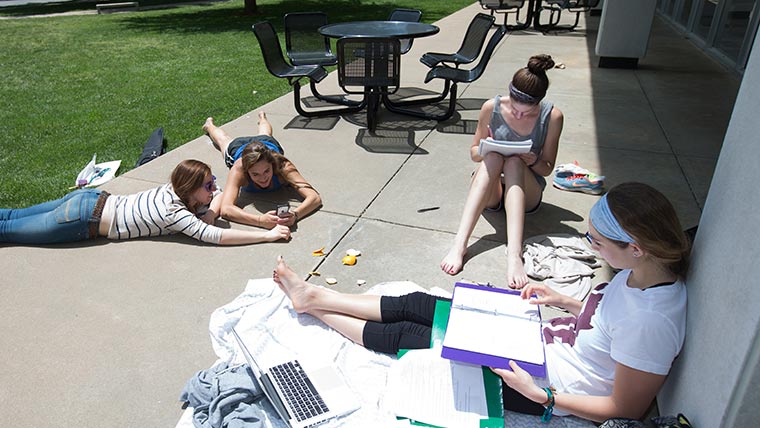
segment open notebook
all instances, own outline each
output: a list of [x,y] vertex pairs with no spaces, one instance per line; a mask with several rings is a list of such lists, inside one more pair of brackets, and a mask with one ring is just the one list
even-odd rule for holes
[[546,377],[544,345],[541,329],[541,318],[538,305],[530,304],[521,298],[519,291],[508,290],[456,282],[454,290],[449,318],[443,342],[442,357],[455,360],[491,367],[509,369],[508,360],[513,360],[522,368],[534,376]]
[[490,152],[497,152],[505,156],[511,156],[511,155],[528,153],[533,145],[533,141],[530,139],[522,141],[516,141],[496,140],[489,138],[481,139],[479,144],[478,153],[481,157]]

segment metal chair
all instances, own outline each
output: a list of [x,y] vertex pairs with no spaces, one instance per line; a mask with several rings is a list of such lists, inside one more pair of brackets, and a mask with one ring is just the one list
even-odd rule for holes
[[[289,84],[294,87],[294,101],[297,112],[303,116],[308,117],[314,117],[339,113],[337,110],[318,111],[306,112],[301,105],[300,90],[300,80],[304,78],[309,79],[310,83],[315,84],[324,79],[327,75],[327,71],[320,65],[302,65],[294,66],[286,62],[283,56],[281,46],[276,33],[270,22],[262,21],[253,25],[252,29],[258,40],[266,68],[274,76],[287,79]],[[357,110],[364,106],[356,106],[359,108],[353,108],[340,110],[340,112],[345,112]]]
[[370,132],[374,132],[377,125],[377,113],[382,96],[397,91],[400,83],[400,43],[398,39],[386,38],[356,38],[346,37],[338,40],[336,49],[338,53],[338,78],[339,84],[347,93],[364,94],[364,102],[367,106],[367,127]]
[[321,35],[318,31],[320,27],[328,24],[328,16],[322,12],[297,12],[285,14],[284,19],[286,46],[286,53],[292,65],[312,65],[331,66],[337,64],[337,56],[332,52],[329,38]]
[[[421,20],[422,10],[398,8],[393,10],[389,16],[388,20],[391,21],[418,22]],[[413,43],[413,39],[400,39],[400,52],[402,55],[407,53],[411,48]]]
[[[457,83],[470,83],[480,78],[498,44],[508,32],[505,25],[499,25],[488,41],[477,65],[469,70],[440,65],[433,67],[426,76],[424,82],[428,83],[434,79],[443,79],[445,84],[441,95],[431,98],[397,102],[393,102],[384,95],[383,101],[389,111],[410,115],[427,119],[441,121],[449,119],[453,114],[456,108],[457,88]],[[403,107],[438,102],[444,98],[449,92],[449,105],[446,111],[439,115],[430,114],[419,110],[410,110]]]
[[[497,12],[504,15],[504,20],[503,24],[511,31],[527,29],[530,26],[532,10],[527,12],[527,19],[524,23],[519,22],[520,16],[520,10],[525,6],[525,0],[479,0],[480,6],[485,10],[489,10],[491,15],[495,17]],[[516,25],[508,25],[507,23],[509,14],[515,14]]]
[[441,63],[452,63],[457,67],[463,64],[468,64],[474,62],[480,54],[489,31],[495,21],[495,17],[484,13],[478,13],[471,21],[465,34],[462,44],[457,52],[452,54],[429,52],[423,55],[419,60],[424,64],[432,68]]
[[[580,14],[589,11],[598,5],[599,0],[543,0],[545,4],[540,7],[536,12],[535,21],[535,28],[541,31],[561,30],[572,31],[577,27],[580,18]],[[562,26],[558,25],[563,9],[576,14],[574,24],[567,26]],[[550,10],[549,22],[546,24],[541,24],[540,19],[541,11]]]
[[[286,53],[292,65],[311,65],[330,66],[338,64],[337,57],[332,51],[329,38],[319,34],[318,29],[323,26],[328,24],[328,16],[322,12],[296,12],[286,14],[284,18],[286,49]],[[358,102],[346,99],[342,96],[324,95],[318,92],[315,81],[311,80],[310,87],[312,94],[318,99],[328,102],[351,106],[357,106]]]

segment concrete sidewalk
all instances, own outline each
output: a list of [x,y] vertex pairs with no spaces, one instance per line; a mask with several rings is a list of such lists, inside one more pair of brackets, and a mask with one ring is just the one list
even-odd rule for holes
[[[589,17],[574,33],[544,34],[530,31],[511,33],[501,43],[481,80],[461,87],[458,114],[443,124],[381,112],[377,135],[369,135],[363,127],[364,115],[311,120],[296,116],[291,93],[263,107],[288,155],[324,198],[324,208],[299,223],[291,241],[229,248],[201,245],[183,236],[115,242],[102,239],[89,243],[43,247],[0,246],[0,265],[6,274],[0,293],[0,309],[6,332],[0,340],[0,400],[6,410],[0,417],[2,425],[97,427],[173,427],[182,413],[177,398],[188,377],[216,361],[206,332],[211,311],[238,296],[249,278],[270,277],[276,256],[281,253],[298,273],[322,272],[309,281],[321,285],[325,276],[338,278],[337,290],[360,293],[356,279],[366,280],[368,286],[384,281],[411,280],[423,286],[451,289],[456,280],[465,279],[505,286],[505,221],[502,213],[486,213],[476,227],[463,272],[451,278],[437,267],[453,239],[474,166],[467,156],[480,104],[505,90],[511,75],[535,53],[547,53],[567,68],[551,70],[548,98],[566,114],[557,163],[579,161],[582,166],[607,177],[607,187],[626,181],[642,181],[657,187],[673,201],[685,228],[698,222],[740,81],[706,56],[659,19],[655,20],[648,53],[637,71],[598,69],[594,49],[598,17]],[[166,182],[173,167],[182,159],[193,158],[209,163],[223,185],[227,172],[220,155],[202,136],[142,167],[128,172],[103,187],[111,193],[134,193]],[[587,213],[598,197],[560,191],[548,186],[540,212],[527,218],[525,237],[545,233],[585,232]],[[438,90],[440,83],[422,84],[426,69],[417,59],[426,51],[448,52],[459,46],[465,28],[480,6],[475,4],[439,21],[440,34],[415,41],[411,52],[403,57],[403,86]],[[223,126],[232,136],[256,134],[256,110]],[[291,194],[279,193],[270,200],[258,199],[246,209],[266,211]],[[363,251],[356,266],[342,266],[340,260],[349,247]],[[319,87],[328,93],[337,91],[335,74]],[[328,256],[313,258],[311,251],[324,246]],[[199,134],[204,118],[198,117]]]

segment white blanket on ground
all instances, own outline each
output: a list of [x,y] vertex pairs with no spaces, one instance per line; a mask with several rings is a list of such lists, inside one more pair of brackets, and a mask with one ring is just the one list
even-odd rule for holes
[[[308,315],[299,315],[294,311],[290,302],[271,279],[249,280],[246,290],[231,302],[215,310],[211,316],[209,329],[213,347],[219,359],[215,364],[226,362],[232,364],[243,363],[244,359],[229,331],[234,326],[254,354],[277,359],[283,351],[294,357],[303,356],[324,358],[334,362],[341,372],[361,403],[361,408],[350,415],[331,421],[321,426],[326,428],[347,427],[367,427],[390,428],[404,425],[405,421],[398,421],[383,405],[383,396],[386,389],[388,369],[396,359],[390,356],[370,351],[350,341],[315,318]],[[540,418],[508,412],[505,428],[516,428],[541,426],[552,428],[586,428],[596,426],[587,421],[571,417],[554,417],[550,424],[540,424]],[[449,294],[443,290],[426,290],[414,283],[405,281],[378,284],[370,289],[366,294],[383,295],[401,295],[416,291],[425,291],[444,296]],[[189,407],[176,426],[178,428],[193,428],[191,415],[193,410]],[[270,414],[266,426],[274,428],[286,428],[285,424],[274,414]],[[262,347],[266,347],[266,352],[261,352]]]

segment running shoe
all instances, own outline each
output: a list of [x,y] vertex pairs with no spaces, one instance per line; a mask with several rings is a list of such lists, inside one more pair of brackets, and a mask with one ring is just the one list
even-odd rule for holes
[[597,195],[603,193],[604,176],[598,176],[593,174],[585,175],[578,174],[559,178],[557,175],[553,180],[553,186],[559,189],[569,191],[580,192]]
[[560,164],[555,167],[554,172],[555,176],[560,177],[568,177],[574,175],[587,175],[592,174],[590,171],[580,166],[577,161],[573,161],[573,163]]

